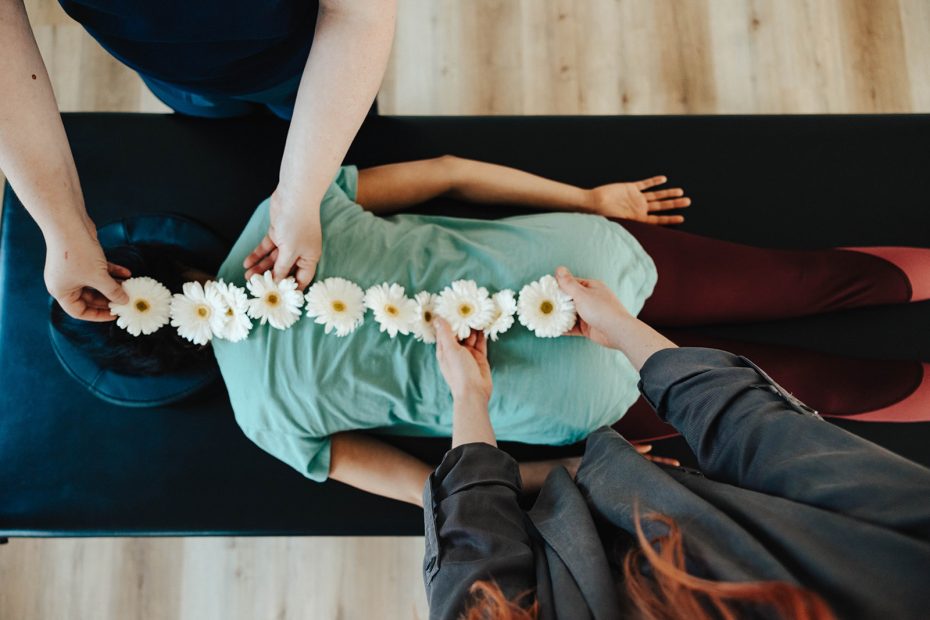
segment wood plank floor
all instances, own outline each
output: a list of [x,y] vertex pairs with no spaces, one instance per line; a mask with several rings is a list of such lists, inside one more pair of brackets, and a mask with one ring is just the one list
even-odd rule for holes
[[[394,54],[379,99],[384,114],[598,114],[930,112],[930,1],[916,0],[401,0]],[[0,620],[159,620],[164,619],[219,620],[366,618],[426,618],[426,609],[420,573],[423,541],[409,538],[190,538],[166,539],[15,540],[0,549]],[[62,111],[167,111],[132,72],[111,58],[51,0],[27,0],[27,7]]]

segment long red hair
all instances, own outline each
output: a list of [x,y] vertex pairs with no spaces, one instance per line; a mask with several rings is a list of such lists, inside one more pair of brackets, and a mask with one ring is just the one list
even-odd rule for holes
[[[637,510],[635,522],[639,547],[628,551],[623,560],[623,586],[632,606],[643,620],[711,620],[718,618],[729,620],[745,617],[747,609],[752,608],[774,612],[777,616],[794,620],[833,620],[834,616],[823,600],[812,592],[790,584],[776,581],[750,582],[719,582],[696,577],[686,572],[684,549],[681,531],[673,519],[663,515],[650,515],[648,519],[662,523],[667,527],[667,534],[650,541],[645,537]],[[528,606],[523,602],[531,593],[525,593],[510,601],[495,582],[477,581],[470,588],[472,599],[463,617],[467,620],[538,620],[539,603],[535,599]],[[642,559],[650,566],[652,575],[647,576],[641,571]]]

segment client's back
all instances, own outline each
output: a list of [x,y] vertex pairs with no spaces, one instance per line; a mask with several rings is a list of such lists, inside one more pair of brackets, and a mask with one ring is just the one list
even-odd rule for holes
[[[361,327],[345,338],[324,334],[323,327],[304,317],[285,332],[257,324],[246,340],[236,343],[214,340],[214,349],[240,426],[254,442],[314,480],[326,479],[329,467],[329,434],[352,429],[377,429],[397,434],[439,436],[451,434],[452,399],[436,365],[434,347],[403,335],[390,339],[369,316]],[[325,245],[315,278],[344,277],[365,288],[388,281],[402,285],[410,297],[422,289],[436,293],[456,279],[473,279],[490,290],[515,289],[565,264],[576,273],[605,281],[633,313],[638,312],[656,283],[655,266],[636,241],[618,225],[599,217],[560,213],[526,216],[494,221],[407,215],[379,218],[355,204],[357,171],[344,167],[322,201],[321,216]],[[617,421],[637,397],[637,375],[623,356],[579,338],[540,339],[518,324],[488,346],[495,387],[490,409],[498,439],[535,443],[563,444],[580,440],[593,429]],[[220,279],[244,285],[243,261],[268,230],[268,201],[261,203],[219,271]]]

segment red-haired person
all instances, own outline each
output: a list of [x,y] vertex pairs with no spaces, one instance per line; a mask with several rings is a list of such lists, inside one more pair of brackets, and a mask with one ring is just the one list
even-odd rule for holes
[[590,436],[575,476],[563,467],[552,469],[531,509],[521,507],[522,482],[516,461],[497,447],[487,407],[492,387],[486,340],[476,332],[460,344],[444,322],[438,326],[437,360],[454,397],[453,446],[427,483],[424,494],[426,540],[425,579],[432,618],[782,618],[926,618],[930,604],[930,471],[824,421],[745,358],[715,349],[679,347],[627,312],[608,287],[599,282],[578,279],[561,267],[556,274],[560,287],[574,299],[580,319],[571,333],[623,352],[641,374],[640,390],[664,420],[682,433],[698,459],[701,472],[651,463],[615,431],[604,427]]

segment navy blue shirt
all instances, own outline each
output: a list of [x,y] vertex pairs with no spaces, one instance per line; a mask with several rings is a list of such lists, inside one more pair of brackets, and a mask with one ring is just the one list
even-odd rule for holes
[[318,8],[317,0],[59,0],[64,10],[77,21],[113,56],[140,73],[201,94],[246,95],[271,88],[302,72],[311,46]]

